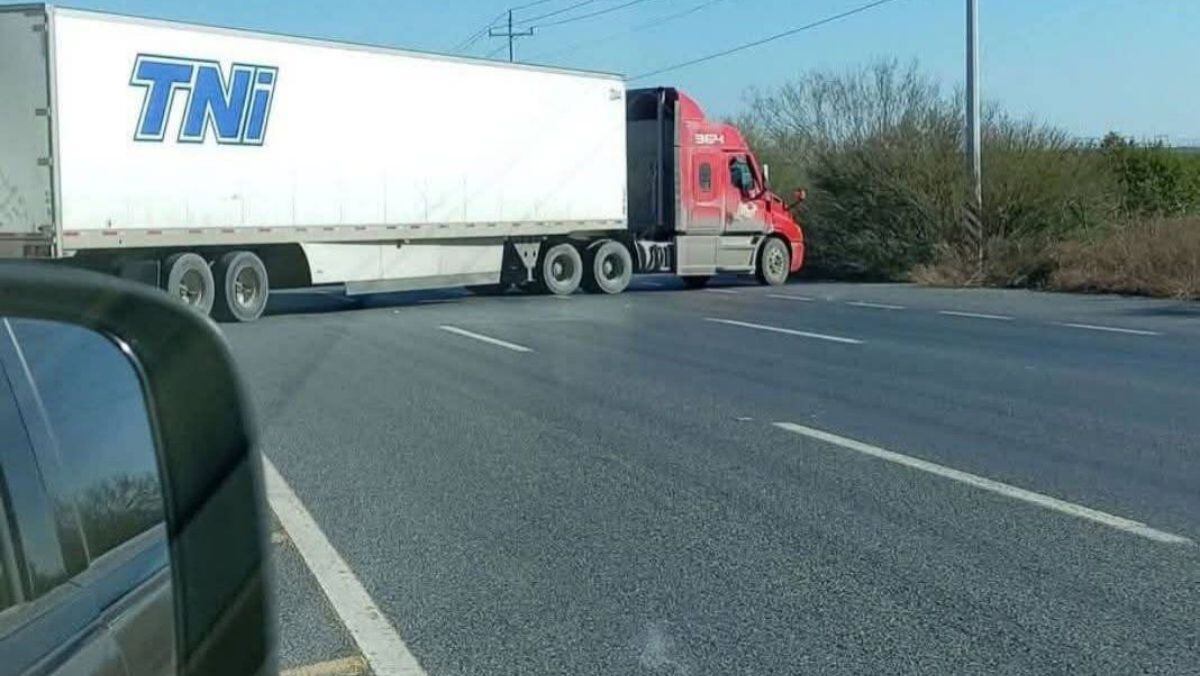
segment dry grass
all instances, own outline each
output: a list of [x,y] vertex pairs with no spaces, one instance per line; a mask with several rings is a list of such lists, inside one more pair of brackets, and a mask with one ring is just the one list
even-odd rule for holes
[[1200,299],[1200,217],[1174,217],[1134,222],[1097,232],[1088,238],[1055,242],[1046,239],[994,240],[989,244],[984,272],[980,277],[974,252],[946,246],[940,247],[934,264],[915,266],[910,275],[911,281],[932,286],[963,286],[978,285],[1040,288],[1059,291],[1132,294],[1183,299]]
[[976,251],[958,246],[940,245],[935,263],[915,266],[909,275],[910,280],[923,285],[949,287],[962,286],[1045,287],[1048,277],[1055,271],[1056,261],[1053,247],[1046,244],[1048,237],[1040,236],[1021,239],[993,239],[988,243],[982,275],[979,269]]
[[1065,291],[1126,293],[1185,299],[1200,299],[1200,217],[1178,217],[1158,219],[1116,227],[1104,235],[1089,241],[1063,243],[1054,248],[1055,268],[1047,279],[1046,288]]

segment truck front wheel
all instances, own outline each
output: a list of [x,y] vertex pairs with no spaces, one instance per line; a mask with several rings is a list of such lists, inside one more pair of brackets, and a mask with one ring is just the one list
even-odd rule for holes
[[583,284],[588,291],[595,293],[618,294],[625,290],[631,281],[633,264],[629,250],[622,244],[613,240],[606,240],[589,251],[586,260]]
[[780,239],[771,236],[762,245],[759,252],[757,264],[756,277],[761,284],[775,286],[784,284],[788,278],[790,263],[790,256],[787,244]]
[[188,252],[172,254],[163,261],[163,269],[165,273],[163,280],[163,289],[171,296],[177,298],[202,314],[208,315],[213,308],[215,289],[213,274],[204,258],[197,254]]
[[580,285],[583,275],[583,262],[579,251],[572,245],[568,243],[560,243],[548,249],[543,256],[538,272],[538,281],[535,288],[540,291],[547,291],[556,295],[569,295],[575,292]]
[[219,320],[226,321],[248,322],[258,319],[264,311],[269,295],[269,280],[265,266],[258,256],[248,251],[227,252],[219,258],[214,268],[214,276],[217,281],[217,297],[213,309],[214,314]]

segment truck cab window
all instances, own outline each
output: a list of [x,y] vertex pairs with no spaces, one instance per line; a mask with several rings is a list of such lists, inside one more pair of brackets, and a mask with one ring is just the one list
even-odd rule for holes
[[712,165],[708,162],[702,162],[699,167],[698,172],[698,180],[700,192],[711,193],[713,188],[712,183]]
[[745,196],[754,191],[756,183],[754,177],[753,172],[747,160],[743,157],[735,157],[730,163],[730,172],[731,184],[738,188]]

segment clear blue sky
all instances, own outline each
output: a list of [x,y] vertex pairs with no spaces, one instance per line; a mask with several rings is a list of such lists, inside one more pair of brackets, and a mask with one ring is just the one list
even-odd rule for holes
[[[982,80],[985,99],[1003,104],[1009,111],[1058,124],[1080,136],[1098,136],[1111,128],[1141,137],[1165,135],[1173,139],[1200,140],[1200,0],[981,0]],[[694,94],[711,114],[736,114],[748,86],[769,87],[811,68],[854,66],[882,56],[916,59],[950,88],[963,83],[965,0],[896,0],[890,4],[808,32],[732,56],[659,76],[647,83],[675,84]],[[641,0],[631,6],[593,18],[541,28],[536,36],[519,42],[518,59],[634,75],[762,37],[864,4],[867,0]],[[211,0],[193,3],[158,0],[69,0],[65,5],[164,18],[446,52],[509,6],[531,0],[341,0],[337,2],[244,0]],[[624,4],[630,0],[592,0],[575,10],[545,19],[542,23]],[[548,0],[517,13],[518,20],[567,7],[583,0]],[[466,53],[483,56],[502,46],[501,38],[477,41]],[[703,9],[649,29],[629,30],[700,5]]]

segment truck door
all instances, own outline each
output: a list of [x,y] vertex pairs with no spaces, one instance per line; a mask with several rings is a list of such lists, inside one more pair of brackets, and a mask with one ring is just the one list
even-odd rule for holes
[[724,216],[724,205],[722,196],[726,182],[724,166],[720,153],[704,150],[698,150],[692,154],[690,187],[692,196],[687,230],[689,234],[719,234],[723,228]]

